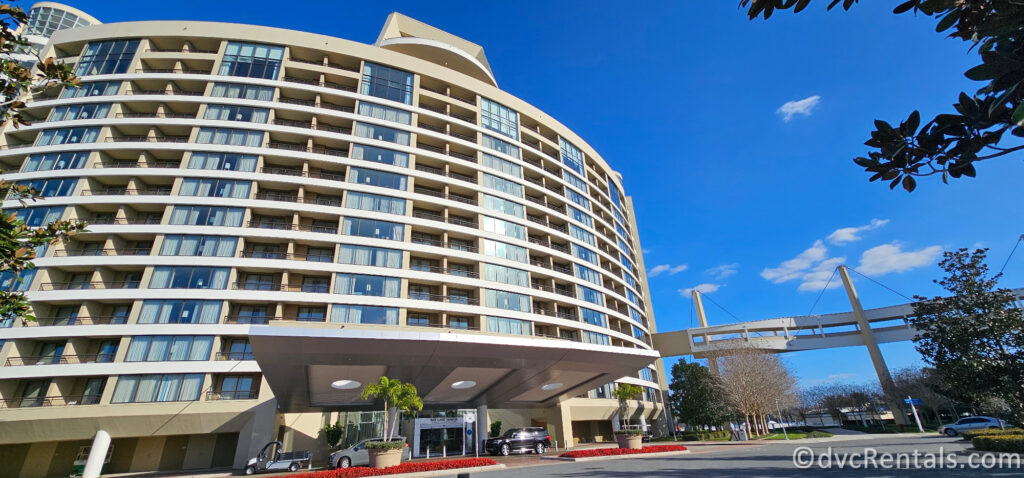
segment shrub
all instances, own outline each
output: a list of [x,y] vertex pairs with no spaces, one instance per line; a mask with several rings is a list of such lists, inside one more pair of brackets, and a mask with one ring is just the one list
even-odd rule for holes
[[639,454],[655,453],[677,451],[685,451],[687,447],[676,445],[660,445],[656,446],[649,446],[638,449],[606,448],[599,448],[566,452],[558,456],[566,458],[581,458],[624,455]]
[[1002,436],[994,435],[989,435],[977,436],[972,439],[972,446],[979,451],[1013,453],[1024,453],[1024,434],[1019,434],[1015,435],[1006,435]]
[[823,438],[835,436],[832,433],[824,431],[817,430],[813,430],[806,434],[806,438]]
[[390,441],[370,441],[365,444],[366,449],[371,450],[393,450],[400,449],[406,446],[406,442],[399,440],[394,440]]
[[995,436],[1018,435],[1024,435],[1024,429],[1016,428],[1008,428],[1006,429],[983,429],[969,430],[962,433],[963,440],[970,441],[974,438],[980,436]]
[[489,435],[491,438],[500,436],[502,427],[502,420],[496,420],[490,424]]
[[615,430],[615,435],[641,436],[644,434],[643,430],[637,429],[621,429],[616,431]]
[[468,458],[425,462],[405,463],[391,467],[380,469],[365,467],[355,467],[349,468],[287,475],[291,478],[358,478],[370,476],[381,476],[405,473],[424,472],[465,468],[496,465],[497,461],[487,458]]

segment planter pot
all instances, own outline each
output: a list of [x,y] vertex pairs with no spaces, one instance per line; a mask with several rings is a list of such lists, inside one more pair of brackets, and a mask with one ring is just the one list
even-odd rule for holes
[[618,443],[619,448],[626,449],[638,449],[642,448],[642,435],[631,435],[619,434],[615,436]]
[[399,465],[403,454],[403,449],[399,448],[399,449],[390,450],[376,449],[367,449],[369,457],[369,466],[373,468],[384,468]]

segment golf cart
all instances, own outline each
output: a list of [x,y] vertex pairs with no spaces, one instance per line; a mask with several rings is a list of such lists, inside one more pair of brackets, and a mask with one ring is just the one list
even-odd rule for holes
[[258,472],[271,471],[281,471],[286,470],[292,472],[298,471],[301,467],[309,465],[311,458],[311,451],[304,451],[284,452],[280,451],[283,445],[279,440],[266,444],[257,456],[249,460],[245,469],[245,475],[252,475]]

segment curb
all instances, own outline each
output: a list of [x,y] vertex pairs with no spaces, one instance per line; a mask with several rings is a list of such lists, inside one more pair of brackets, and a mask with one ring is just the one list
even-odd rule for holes
[[571,462],[580,462],[603,461],[622,459],[645,458],[652,458],[676,456],[690,453],[690,450],[684,450],[680,451],[674,451],[650,453],[644,453],[606,456],[588,457],[577,458],[561,457],[541,457],[542,460],[547,460]]
[[404,473],[381,476],[392,476],[402,478],[420,478],[435,477],[455,475],[466,473],[494,471],[505,469],[507,465],[501,464],[492,465],[441,470],[430,471],[422,472]]

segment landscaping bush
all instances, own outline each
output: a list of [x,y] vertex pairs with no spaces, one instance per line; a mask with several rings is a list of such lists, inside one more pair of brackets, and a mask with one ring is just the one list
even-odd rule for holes
[[729,439],[729,431],[725,430],[715,431],[696,431],[692,430],[678,436],[681,441],[695,441],[718,440],[725,440]]
[[600,448],[572,451],[561,454],[560,457],[569,458],[582,458],[638,454],[655,453],[678,451],[685,451],[687,447],[676,445],[660,445],[656,446],[649,446],[638,449],[608,448]]
[[972,446],[979,451],[1013,453],[1024,453],[1024,434],[1018,434],[1016,435],[1006,435],[1002,436],[988,435],[977,436],[972,439]]
[[465,459],[459,459],[432,461],[428,462],[403,463],[399,465],[380,469],[365,467],[359,467],[303,473],[289,475],[289,478],[358,478],[372,476],[380,476],[407,473],[435,471],[496,465],[497,461],[487,458],[469,458]]
[[823,438],[835,436],[832,433],[824,431],[817,430],[813,430],[806,434],[806,438]]
[[1009,428],[1005,429],[983,429],[969,430],[962,433],[963,439],[965,441],[970,441],[974,438],[980,436],[995,436],[1018,435],[1024,435],[1024,429],[1016,428]]

